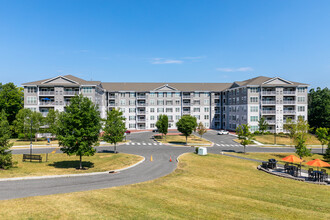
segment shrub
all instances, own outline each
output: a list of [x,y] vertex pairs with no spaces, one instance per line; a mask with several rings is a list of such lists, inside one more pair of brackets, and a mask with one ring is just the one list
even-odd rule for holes
[[198,154],[199,147],[196,147],[195,149],[195,153]]
[[271,133],[272,132],[268,131],[264,133],[267,135],[271,135]]
[[255,130],[254,135],[259,135],[260,133],[260,131],[256,131]]

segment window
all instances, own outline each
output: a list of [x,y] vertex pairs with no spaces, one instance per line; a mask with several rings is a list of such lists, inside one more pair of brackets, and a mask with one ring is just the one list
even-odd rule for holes
[[176,97],[180,97],[180,92],[176,92],[175,95]]
[[27,92],[30,93],[36,93],[37,92],[37,88],[35,87],[27,87]]
[[135,100],[131,99],[130,101],[129,99],[129,105],[135,105]]
[[37,97],[33,97],[29,96],[27,98],[27,104],[37,104]]
[[303,97],[298,97],[298,102],[302,103],[305,102],[305,97],[301,96]]
[[171,108],[166,108],[166,112],[173,112],[173,109]]
[[200,108],[194,108],[194,110],[192,111],[196,112],[200,112]]
[[121,107],[122,105],[126,105],[126,100],[125,99],[121,99],[120,102]]
[[258,93],[258,88],[256,87],[251,87],[250,90],[251,93]]
[[158,97],[163,97],[163,92],[159,92],[158,95]]
[[258,116],[251,116],[250,119],[251,122],[257,122],[258,120]]
[[173,101],[169,100],[167,100],[166,103],[166,105],[173,105]]
[[153,99],[152,98],[149,102],[150,105],[155,105],[155,100]]
[[135,128],[135,124],[129,124],[129,128]]
[[250,112],[258,112],[258,106],[251,106],[250,108]]
[[151,115],[150,118],[150,120],[155,120],[155,116]]
[[157,112],[164,112],[164,108],[157,108]]
[[[92,89],[94,88],[91,87],[83,87],[83,93],[87,93],[88,95],[88,93],[92,93]],[[62,92],[61,90],[60,92]]]
[[180,108],[175,108],[175,112],[180,112]]
[[150,108],[150,112],[155,112],[155,109],[154,108]]
[[171,115],[169,115],[168,118],[168,120],[173,120],[173,116]]
[[253,132],[260,130],[259,129],[259,127],[257,126],[250,126],[250,131]]
[[200,105],[200,100],[194,100],[194,105]]
[[199,120],[200,119],[200,115],[195,115],[194,117]]
[[164,105],[164,100],[157,100],[157,105]]
[[135,108],[129,108],[129,112],[131,113],[135,113]]
[[167,94],[167,97],[172,97],[172,93],[170,92],[165,93]]
[[298,106],[298,112],[304,112],[305,110],[305,106]]
[[258,101],[258,97],[250,97],[250,102],[253,103],[257,103]]
[[130,92],[129,95],[129,97],[135,97],[135,93],[134,92]]
[[155,124],[153,123],[151,123],[150,126],[150,128],[155,128]]
[[135,116],[129,116],[129,119],[130,121],[135,120]]
[[120,108],[120,111],[124,113],[125,113],[125,108]]
[[204,119],[207,120],[209,119],[209,115],[204,115]]
[[209,108],[207,107],[205,107],[204,110],[204,112],[209,112]]
[[120,97],[125,97],[125,93],[120,93]]
[[204,100],[204,105],[208,105],[209,104],[209,100],[207,99]]
[[299,94],[300,93],[304,93],[306,89],[307,88],[299,88],[301,87],[297,88]]
[[209,97],[211,95],[207,92],[205,92],[204,95],[205,97]]
[[176,115],[176,120],[179,120],[181,116],[180,115]]
[[175,103],[176,105],[180,105],[180,100],[176,100]]
[[207,122],[205,122],[204,125],[207,129],[209,127],[209,123]]
[[150,92],[150,97],[155,97],[155,93],[154,92]]
[[[29,109],[33,112],[36,112],[36,108],[27,108]],[[47,112],[48,114],[48,111]]]
[[298,120],[305,120],[305,116],[300,115],[299,117],[298,115]]

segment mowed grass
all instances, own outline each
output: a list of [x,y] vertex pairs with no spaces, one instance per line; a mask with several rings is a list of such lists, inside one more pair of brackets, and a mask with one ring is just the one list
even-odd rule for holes
[[[177,144],[184,145],[186,144],[186,137],[182,135],[167,135],[165,140],[165,136],[164,135],[162,139],[162,135],[158,135],[154,137],[159,141],[163,143]],[[190,135],[187,140],[188,144],[195,144],[206,145],[210,145],[213,144],[209,141],[203,138],[199,137],[195,135]]]
[[221,155],[200,156],[190,153],[180,157],[179,168],[167,176],[148,182],[137,184],[106,189],[55,195],[34,197],[4,201],[0,201],[0,219],[296,219],[330,219],[330,190],[328,186],[315,185],[273,176],[256,169],[257,163]]
[[[264,144],[274,144],[274,135],[272,134],[268,135],[255,135],[254,138],[257,141]],[[276,138],[276,144],[285,145],[294,145],[293,141],[291,141],[290,137],[286,135],[277,135]],[[306,143],[308,145],[321,145],[316,136],[311,134],[308,134],[308,137]]]
[[[16,139],[12,139],[9,141],[15,145],[13,146],[17,146],[30,145],[30,141]],[[34,145],[48,145],[48,144],[47,140],[38,140],[36,143],[34,137],[32,143]],[[53,140],[55,141],[50,141],[50,144],[54,144],[58,145],[58,140]]]
[[0,178],[20,177],[31,176],[57,175],[66,174],[72,174],[94,172],[98,172],[112,170],[126,167],[136,163],[143,159],[141,156],[126,154],[118,153],[120,154],[104,153],[97,153],[93,156],[83,156],[83,167],[89,168],[85,170],[76,170],[79,166],[79,156],[68,156],[65,154],[48,154],[48,162],[46,162],[46,154],[41,154],[43,160],[44,161],[40,163],[35,161],[22,162],[22,155],[13,155],[13,161],[16,161],[17,163],[14,168],[7,170],[0,170]]
[[[247,158],[258,159],[258,160],[269,161],[267,160],[272,158],[276,159],[280,164],[284,164],[287,162],[281,160],[283,158],[290,155],[294,155],[299,158],[299,157],[297,154],[293,153],[248,153],[244,154],[240,153],[227,153],[225,154],[229,154]],[[330,161],[328,160],[324,160],[322,155],[318,154],[314,154],[311,156],[307,157],[303,157],[302,168],[306,170],[309,168],[312,168],[317,169],[317,167],[313,167],[305,164],[308,162],[315,159],[319,159],[324,161],[330,163]],[[330,171],[330,167],[324,167],[321,169],[326,169]]]

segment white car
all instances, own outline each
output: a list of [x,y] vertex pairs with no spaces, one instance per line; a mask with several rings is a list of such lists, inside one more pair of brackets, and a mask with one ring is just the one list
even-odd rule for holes
[[216,134],[220,135],[229,134],[229,132],[225,130],[221,130]]

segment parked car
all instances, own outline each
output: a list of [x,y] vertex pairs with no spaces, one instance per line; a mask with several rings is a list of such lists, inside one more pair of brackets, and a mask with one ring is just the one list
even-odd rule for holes
[[220,135],[229,134],[229,132],[225,130],[221,130],[216,134]]
[[151,131],[153,132],[159,132],[158,129],[154,129],[154,130]]
[[128,130],[124,133],[129,134],[132,132]]

